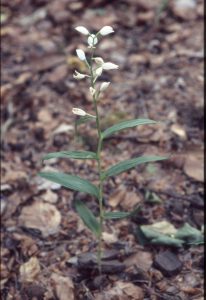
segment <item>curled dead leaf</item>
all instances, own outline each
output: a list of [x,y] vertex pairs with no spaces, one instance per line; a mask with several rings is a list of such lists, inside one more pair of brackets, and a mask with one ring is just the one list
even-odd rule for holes
[[56,203],[58,200],[58,195],[49,189],[45,192],[45,193],[41,195],[41,198],[45,201],[51,203]]
[[152,255],[150,252],[142,251],[137,251],[137,252],[128,257],[126,260],[124,260],[125,265],[128,267],[134,266],[134,265],[140,269],[146,272],[149,270],[152,265],[153,262]]
[[61,220],[61,215],[54,205],[48,203],[40,202],[34,202],[33,204],[29,206],[25,206],[22,210],[19,220],[20,225],[25,227],[39,229],[44,237],[57,233],[59,229],[59,227]]
[[112,244],[118,241],[118,237],[113,233],[111,233],[103,232],[102,235],[102,237],[105,243],[109,245],[110,244]]
[[59,300],[74,300],[74,286],[72,281],[69,277],[65,277],[55,273],[54,272],[51,276],[51,279],[53,283],[56,294]]
[[33,282],[39,273],[41,269],[40,266],[38,259],[35,257],[31,257],[28,262],[27,262],[20,266],[20,277],[22,282]]
[[198,181],[203,182],[204,180],[204,169],[203,156],[201,153],[200,155],[195,153],[194,154],[190,154],[186,156],[186,158],[184,166],[184,172],[190,177]]
[[171,131],[181,138],[182,140],[186,140],[187,139],[187,135],[185,129],[181,126],[177,124],[173,124],[171,127]]
[[136,300],[143,300],[144,298],[144,294],[143,289],[131,283],[127,282],[122,282],[120,281],[116,283],[116,286],[120,288],[127,296],[131,297],[131,299]]

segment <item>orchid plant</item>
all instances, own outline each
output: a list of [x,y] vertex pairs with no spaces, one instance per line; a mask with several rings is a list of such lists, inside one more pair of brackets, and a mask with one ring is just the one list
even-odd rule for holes
[[102,131],[100,117],[98,107],[102,93],[110,87],[110,82],[103,82],[99,85],[97,82],[103,72],[118,69],[118,65],[111,62],[106,62],[100,57],[95,55],[96,46],[101,38],[115,32],[111,26],[105,26],[95,34],[89,32],[88,29],[82,26],[75,27],[75,29],[82,34],[87,36],[88,48],[90,52],[90,56],[88,58],[82,49],[77,49],[76,53],[79,59],[84,62],[88,70],[88,74],[82,74],[76,70],[73,76],[76,80],[80,80],[88,78],[90,86],[89,89],[93,101],[94,113],[90,114],[79,108],[73,108],[72,110],[73,114],[77,115],[80,120],[95,120],[98,138],[96,152],[86,151],[65,151],[50,153],[43,157],[44,160],[56,158],[83,159],[81,160],[91,159],[97,161],[97,169],[99,180],[99,184],[97,186],[90,182],[75,175],[53,172],[43,172],[39,173],[40,176],[72,190],[83,192],[89,194],[97,199],[99,207],[99,215],[95,216],[91,210],[81,201],[77,199],[75,201],[76,210],[79,215],[85,224],[92,232],[96,237],[98,241],[97,244],[97,261],[99,272],[101,273],[102,264],[101,261],[103,249],[102,240],[103,227],[105,220],[118,219],[129,217],[136,213],[138,208],[134,208],[134,210],[129,212],[115,211],[106,211],[103,201],[103,188],[105,180],[144,163],[158,161],[166,159],[168,157],[158,156],[143,156],[122,161],[112,166],[105,171],[102,167],[102,161],[101,154],[103,143],[108,137],[121,130],[147,124],[154,124],[157,122],[149,119],[137,119],[127,120],[114,125]]

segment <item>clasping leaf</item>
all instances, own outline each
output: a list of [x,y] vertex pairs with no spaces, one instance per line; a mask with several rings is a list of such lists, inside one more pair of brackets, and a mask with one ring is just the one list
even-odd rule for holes
[[103,178],[104,178],[112,176],[117,175],[138,165],[149,162],[153,162],[167,159],[169,157],[155,156],[144,156],[136,158],[135,158],[128,160],[123,161],[111,167],[103,173]]
[[89,151],[60,151],[62,152],[57,152],[49,153],[43,157],[43,160],[46,160],[54,158],[64,158],[81,159],[97,159],[96,154],[96,153]]
[[140,209],[140,205],[138,205],[135,209],[130,212],[123,212],[119,211],[111,212],[105,212],[104,217],[106,219],[122,219],[127,217],[131,217],[137,213]]
[[40,176],[51,181],[59,184],[67,188],[78,191],[87,193],[98,198],[99,198],[99,191],[97,187],[88,181],[77,176],[62,173],[54,172],[40,172],[39,175]]
[[148,119],[134,119],[132,120],[124,121],[114,125],[110,127],[103,132],[102,137],[105,138],[109,136],[118,131],[129,128],[134,127],[139,125],[150,124],[155,124],[158,122]]
[[99,237],[101,230],[100,225],[96,218],[89,208],[82,202],[80,200],[76,200],[75,203],[75,207],[79,215],[83,221],[86,226],[98,237]]

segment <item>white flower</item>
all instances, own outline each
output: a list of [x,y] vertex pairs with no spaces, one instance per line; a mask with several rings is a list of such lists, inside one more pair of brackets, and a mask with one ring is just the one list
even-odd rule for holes
[[103,72],[103,68],[102,67],[98,67],[100,68],[97,68],[95,72],[96,76],[101,76],[102,72]]
[[94,57],[95,62],[99,65],[95,72],[96,76],[100,76],[102,74],[103,70],[107,70],[118,69],[118,65],[114,64],[110,62],[106,62],[105,64],[104,60],[100,57],[96,57],[95,59]]
[[106,70],[118,69],[118,65],[114,64],[110,62],[106,62],[108,63],[103,63],[102,66],[103,69]]
[[113,28],[110,26],[104,26],[99,32],[102,36],[106,36],[107,35],[114,32]]
[[76,52],[79,59],[83,61],[87,59],[86,58],[84,51],[80,49],[76,49]]
[[89,33],[89,31],[87,30],[88,29],[83,26],[77,26],[75,29],[79,32],[85,35],[88,35]]
[[96,63],[100,65],[101,65],[105,62],[104,61],[101,57],[96,57],[92,59],[96,62],[94,63]]
[[98,39],[97,39],[96,35],[92,34],[88,37],[88,43],[90,47],[92,47],[98,43]]
[[74,78],[78,80],[80,80],[88,76],[89,75],[82,74],[75,70],[75,73],[73,75]]
[[92,87],[89,88],[89,89],[92,96],[95,94],[96,90]]
[[110,82],[103,82],[100,87],[100,90],[101,92],[106,90],[110,84]]
[[84,110],[77,108],[73,108],[72,110],[73,114],[81,116],[86,116],[87,114]]

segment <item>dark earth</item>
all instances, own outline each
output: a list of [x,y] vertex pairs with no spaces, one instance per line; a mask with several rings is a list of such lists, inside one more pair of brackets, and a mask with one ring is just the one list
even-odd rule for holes
[[[128,299],[147,300],[203,300],[203,276],[204,264],[202,234],[204,213],[203,186],[203,81],[203,0],[150,1],[136,0],[109,1],[105,0],[83,1],[57,0],[1,0],[2,77],[1,88],[1,123],[2,155],[1,171],[1,300],[28,300],[45,299],[124,300]],[[102,276],[98,274],[95,252],[96,240],[80,219],[74,208],[74,201],[76,197],[84,201],[94,213],[98,213],[98,205],[92,197],[67,190],[36,175],[41,170],[57,170],[80,176],[98,184],[97,167],[94,161],[55,159],[42,163],[42,157],[49,152],[68,150],[96,151],[96,130],[93,123],[79,125],[77,137],[74,130],[75,117],[72,113],[72,107],[79,107],[92,114],[93,108],[87,80],[76,81],[72,76],[75,70],[85,73],[85,66],[76,56],[75,49],[80,48],[87,52],[86,38],[73,29],[81,24],[94,33],[106,25],[112,26],[116,32],[100,40],[96,55],[119,65],[118,71],[105,72],[101,77],[100,81],[112,81],[99,102],[102,129],[126,119],[149,118],[160,122],[156,125],[142,126],[116,134],[106,140],[102,154],[104,169],[122,160],[146,154],[153,155],[170,155],[170,159],[160,162],[142,165],[107,181],[104,187],[104,205],[108,211],[130,211],[139,204],[140,210],[129,219],[106,222],[104,230],[104,254],[102,266]],[[154,226],[158,226],[158,236],[150,236]]]

